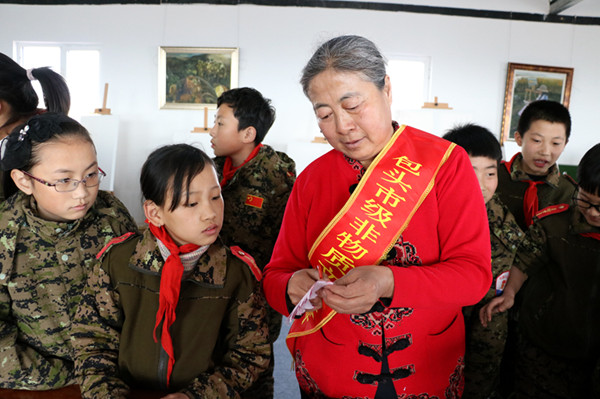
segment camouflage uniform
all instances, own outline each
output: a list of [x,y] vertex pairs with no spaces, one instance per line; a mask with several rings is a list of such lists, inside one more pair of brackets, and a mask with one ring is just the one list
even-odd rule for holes
[[[529,275],[528,284],[523,289],[523,300],[520,312],[519,324],[521,335],[518,348],[515,388],[518,398],[589,398],[598,396],[592,394],[592,376],[596,362],[600,359],[600,240],[581,235],[587,233],[600,234],[600,228],[588,225],[577,207],[569,208],[565,205],[546,209],[537,215],[545,215],[533,224],[518,251],[514,266]],[[557,212],[548,212],[552,208]]]
[[72,222],[53,222],[41,219],[37,216],[35,199],[19,192],[0,205],[0,388],[40,390],[60,387],[73,383],[73,352],[70,328],[87,276],[96,255],[109,240],[126,232],[136,230],[136,226],[123,204],[111,194],[100,191],[94,205],[83,218]]
[[[503,163],[498,169],[498,186],[496,192],[502,203],[506,205],[523,231],[526,232],[529,226],[526,225],[523,205],[525,193],[529,185],[527,181],[532,179],[529,175],[522,170],[522,155],[518,153],[513,160],[511,167],[511,172],[509,173],[506,167],[507,163]],[[560,174],[558,167],[555,163],[549,170],[547,176],[543,179],[544,183],[537,186],[538,202],[538,209],[540,210],[549,206],[562,203],[570,203],[575,187],[572,181],[569,177]]]
[[[531,178],[522,168],[523,159],[522,154],[518,153],[508,162],[504,162],[498,169],[498,186],[496,192],[502,203],[506,205],[514,217],[522,231],[526,232],[528,228],[525,217],[524,206],[524,198]],[[560,174],[558,167],[555,163],[550,167],[547,175],[541,179],[545,183],[537,185],[538,209],[540,210],[552,205],[563,203],[570,203],[575,187],[571,178]],[[514,307],[508,311],[509,327],[506,348],[501,373],[501,388],[507,396],[512,389],[512,384],[514,380],[514,357],[516,353],[516,346],[518,325],[517,321],[521,300],[521,293],[516,295]]]
[[[153,335],[159,296],[161,272],[164,262],[154,236],[147,229],[142,236],[133,236],[109,248],[91,274],[73,328],[76,355],[75,368],[84,398],[125,398],[130,388],[141,388],[158,391],[166,391],[166,372],[167,356],[159,343],[154,342]],[[271,354],[267,340],[268,331],[264,318],[264,301],[255,278],[248,267],[217,240],[203,255],[195,269],[183,277],[175,321],[170,329],[175,356],[175,362],[168,391],[182,391],[192,398],[239,398],[239,393],[248,387],[266,367]]]
[[[272,251],[280,229],[285,207],[295,179],[295,162],[284,153],[276,151],[264,144],[256,156],[238,170],[234,176],[224,187],[222,193],[225,202],[223,227],[220,235],[227,245],[238,245],[252,254],[262,271],[271,258]],[[274,359],[272,359],[268,369],[245,395],[246,398],[273,398],[273,379]],[[267,305],[267,316],[269,327],[270,344],[276,340],[280,332],[282,316]],[[220,179],[222,177],[223,167],[226,157],[216,157],[215,162]]]
[[509,210],[502,203],[495,193],[492,199],[486,204],[490,230],[493,278],[491,288],[482,300],[476,305],[464,308],[466,333],[465,372],[465,388],[462,399],[493,397],[498,381],[500,367],[507,335],[507,316],[506,312],[495,314],[487,327],[483,327],[479,319],[479,310],[491,299],[498,295],[496,291],[496,281],[500,275],[510,270],[514,260],[517,249],[524,235]]

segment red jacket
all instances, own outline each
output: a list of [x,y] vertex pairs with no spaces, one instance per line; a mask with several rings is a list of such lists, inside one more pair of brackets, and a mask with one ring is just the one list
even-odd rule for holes
[[[464,325],[460,307],[476,303],[485,295],[491,282],[491,260],[489,230],[484,201],[470,161],[463,149],[456,147],[439,172],[434,187],[416,213],[395,247],[395,255],[390,261],[395,280],[394,294],[389,308],[361,315],[337,315],[320,331],[296,340],[295,366],[301,389],[313,396],[374,398],[377,386],[372,377],[382,374],[381,352],[391,348],[387,358],[397,394],[427,394],[431,397],[457,397],[461,391],[464,345]],[[320,233],[348,200],[351,186],[359,181],[364,169],[358,162],[349,159],[336,150],[332,150],[309,165],[297,179],[288,202],[281,230],[270,262],[265,269],[263,285],[266,297],[273,308],[287,315],[286,290],[288,280],[295,271],[309,267],[308,252]],[[393,342],[403,341],[405,349],[394,349]],[[382,327],[385,334],[385,345],[382,341]],[[442,140],[432,135],[430,140]]]

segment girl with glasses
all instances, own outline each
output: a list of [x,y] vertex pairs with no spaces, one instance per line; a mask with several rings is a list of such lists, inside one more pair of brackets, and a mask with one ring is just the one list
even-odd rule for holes
[[2,143],[0,164],[5,176],[7,199],[0,206],[0,388],[36,390],[45,390],[73,384],[73,351],[70,331],[71,323],[91,266],[101,248],[113,238],[137,229],[125,206],[111,194],[98,190],[103,174],[97,163],[95,147],[87,130],[76,121],[62,114],[46,113],[31,118],[26,124],[16,128]]

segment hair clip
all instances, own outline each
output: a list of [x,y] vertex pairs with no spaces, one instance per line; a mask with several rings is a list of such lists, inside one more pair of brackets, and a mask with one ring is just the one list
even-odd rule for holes
[[23,141],[25,138],[29,129],[29,127],[27,124],[25,127],[21,129],[19,134],[18,141]]

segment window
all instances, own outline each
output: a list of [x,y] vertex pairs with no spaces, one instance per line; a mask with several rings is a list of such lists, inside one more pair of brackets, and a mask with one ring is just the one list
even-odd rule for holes
[[[50,43],[15,42],[16,61],[25,68],[32,68],[48,66],[65,77],[71,96],[71,106],[69,115],[77,120],[83,115],[92,114],[94,109],[101,107],[100,72],[100,52],[97,46],[77,44]],[[40,100],[40,107],[46,107],[43,103],[43,97],[39,83],[34,80],[33,84]]]
[[425,101],[429,98],[430,74],[430,57],[406,56],[395,56],[388,59],[388,74],[390,77],[392,85],[392,105],[394,110],[420,109]]

